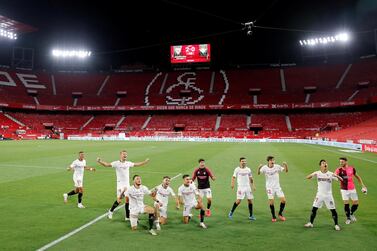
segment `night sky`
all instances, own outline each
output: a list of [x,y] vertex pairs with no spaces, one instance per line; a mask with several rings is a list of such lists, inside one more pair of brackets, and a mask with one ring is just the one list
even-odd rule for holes
[[[292,1],[281,0],[245,1],[177,1],[142,1],[102,1],[94,4],[94,1],[62,0],[34,1],[0,0],[0,14],[38,28],[37,32],[21,35],[16,42],[0,41],[3,50],[14,45],[35,48],[37,69],[47,67],[51,59],[49,54],[52,48],[58,47],[75,48],[86,48],[92,50],[95,54],[91,60],[96,60],[92,64],[101,68],[110,65],[117,67],[123,64],[132,64],[139,63],[169,67],[169,44],[210,43],[212,47],[213,65],[219,67],[238,64],[277,63],[302,62],[302,55],[298,40],[319,35],[313,32],[293,31],[281,31],[266,29],[254,29],[251,37],[247,35],[242,23],[256,20],[255,25],[311,31],[322,31],[331,34],[343,29],[354,32],[377,29],[377,1],[370,0]],[[348,53],[354,57],[374,53],[373,33],[356,33],[352,47]]]

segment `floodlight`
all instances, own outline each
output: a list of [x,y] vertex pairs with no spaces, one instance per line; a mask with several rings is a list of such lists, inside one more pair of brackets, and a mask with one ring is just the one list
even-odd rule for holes
[[87,50],[69,50],[53,49],[52,52],[52,56],[56,57],[57,58],[78,58],[83,59],[88,57],[91,56],[92,52]]
[[339,33],[333,36],[325,36],[316,38],[312,38],[304,40],[299,40],[300,45],[303,46],[308,46],[306,45],[313,46],[318,44],[325,45],[330,44],[334,44],[338,42],[346,42],[350,40],[350,36],[349,33],[345,32],[341,32],[343,33]]

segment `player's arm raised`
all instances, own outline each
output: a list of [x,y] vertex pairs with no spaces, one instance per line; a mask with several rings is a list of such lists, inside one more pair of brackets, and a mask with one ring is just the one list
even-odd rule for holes
[[286,174],[288,171],[288,164],[286,162],[282,162],[282,166],[284,167]]
[[145,159],[144,161],[140,162],[135,162],[134,165],[136,167],[142,166],[148,163],[149,162],[149,158]]
[[104,161],[99,157],[97,157],[97,162],[103,166],[106,167],[112,167],[111,163],[110,163]]

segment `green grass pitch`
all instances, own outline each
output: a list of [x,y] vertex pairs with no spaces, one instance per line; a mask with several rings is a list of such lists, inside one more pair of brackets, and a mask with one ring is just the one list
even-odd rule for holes
[[[106,212],[115,200],[115,170],[96,165],[95,160],[97,156],[109,162],[118,159],[119,150],[127,149],[131,161],[141,161],[148,157],[152,160],[147,166],[133,168],[131,174],[138,174],[142,176],[143,184],[151,188],[160,183],[163,175],[191,174],[199,158],[204,158],[217,177],[216,181],[211,183],[213,193],[212,216],[205,219],[208,229],[199,228],[198,212],[195,212],[193,220],[189,225],[182,225],[181,220],[182,212],[175,210],[173,199],[169,205],[169,222],[156,237],[147,233],[147,216],[142,217],[138,231],[132,232],[128,223],[124,222],[124,209],[117,210],[112,221],[105,218],[51,248],[52,250],[230,250],[342,250],[346,248],[354,250],[377,250],[377,155],[362,153],[345,153],[336,148],[300,144],[266,143],[240,143],[134,142],[48,141],[27,141],[7,142],[0,142],[0,250],[35,250],[83,225]],[[358,221],[350,225],[344,225],[345,218],[338,183],[332,185],[342,230],[338,232],[334,230],[330,212],[325,207],[319,210],[313,229],[304,229],[303,225],[308,221],[317,186],[315,180],[305,180],[306,175],[318,169],[318,161],[323,158],[327,160],[332,171],[336,168],[340,156],[348,156],[350,165],[354,165],[368,187],[368,195],[363,195],[357,183],[360,205],[356,214]],[[287,199],[285,215],[288,221],[272,223],[264,187],[264,176],[256,176],[256,169],[259,163],[265,163],[266,155],[274,155],[277,163],[287,161],[289,165],[289,173],[280,173],[280,182]],[[254,204],[254,213],[257,218],[255,222],[248,222],[247,202],[243,201],[234,214],[233,220],[229,220],[227,215],[235,199],[235,191],[230,188],[231,175],[241,156],[246,157],[254,175],[257,188]],[[86,209],[77,209],[77,197],[70,198],[68,204],[63,203],[62,194],[73,189],[72,172],[67,172],[66,168],[77,156],[79,150],[85,151],[87,164],[98,168],[96,173],[85,171],[84,185],[85,189],[83,200]],[[175,192],[182,181],[181,176],[171,182]],[[147,198],[146,204],[151,203],[151,199]],[[277,200],[274,207],[278,208]]]

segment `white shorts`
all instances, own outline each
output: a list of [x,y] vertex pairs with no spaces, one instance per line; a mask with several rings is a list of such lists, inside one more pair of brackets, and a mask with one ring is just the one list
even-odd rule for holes
[[327,209],[332,210],[330,209],[335,209],[335,204],[334,199],[332,195],[319,195],[317,194],[315,199],[313,203],[313,207],[321,208],[323,205],[324,202],[327,208]]
[[211,200],[212,196],[212,193],[210,188],[205,188],[207,189],[199,189],[199,193],[200,197],[204,198],[205,196],[208,200],[209,197]]
[[[167,204],[163,204],[162,208],[160,205],[159,209],[160,217],[168,218],[167,217]],[[158,204],[156,201],[154,204],[154,206],[155,208]]]
[[241,200],[245,198],[245,195],[247,199],[250,199],[248,200],[254,199],[254,197],[250,187],[238,187],[237,192],[237,199],[241,199]]
[[79,177],[81,176],[73,176],[74,186],[77,187],[83,187],[83,176]]
[[129,183],[125,182],[123,182],[117,181],[117,189],[116,191],[118,199],[120,196],[120,198],[124,198],[124,193],[125,189],[128,189],[129,187]]
[[266,188],[266,192],[268,197],[268,199],[274,199],[275,196],[279,198],[285,197],[285,196],[281,188],[280,187],[278,188]]
[[138,220],[138,216],[145,213],[145,206],[143,207],[130,208],[130,219],[131,227],[136,227],[137,225]]
[[345,190],[341,189],[341,192],[342,200],[345,201],[351,200],[354,201],[358,200],[358,196],[356,190],[357,189],[349,190]]
[[184,217],[188,217],[191,213],[192,208],[195,208],[196,207],[198,203],[196,201],[194,202],[193,202],[189,204],[185,204],[184,206],[183,215]]

